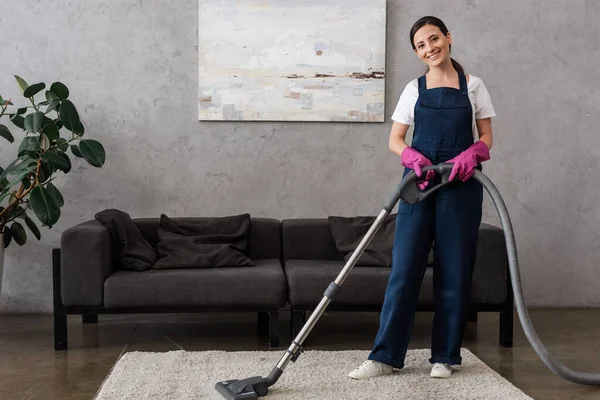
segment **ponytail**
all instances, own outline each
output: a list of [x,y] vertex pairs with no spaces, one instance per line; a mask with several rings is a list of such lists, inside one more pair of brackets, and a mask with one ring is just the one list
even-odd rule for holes
[[456,71],[462,74],[464,74],[464,70],[462,66],[455,60],[452,57],[451,60],[453,66]]

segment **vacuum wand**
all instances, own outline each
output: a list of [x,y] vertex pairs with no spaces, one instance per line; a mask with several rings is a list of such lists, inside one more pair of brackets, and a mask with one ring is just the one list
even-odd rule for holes
[[[357,261],[379,229],[382,223],[400,199],[410,204],[415,204],[422,201],[440,188],[450,184],[460,184],[460,182],[451,182],[447,180],[454,164],[443,163],[422,168],[423,175],[431,169],[441,178],[438,183],[432,184],[422,192],[417,185],[418,178],[414,171],[410,171],[397,186],[393,194],[340,272],[336,279],[328,285],[320,302],[267,378],[258,376],[240,380],[219,381],[214,387],[228,400],[257,400],[259,396],[266,396],[269,388],[275,384],[290,361],[295,362],[303,351],[302,344],[329,304],[333,300]],[[543,344],[533,328],[524,300],[520,279],[515,239],[509,215],[500,193],[490,179],[477,169],[472,177],[482,184],[491,197],[499,215],[504,234],[514,298],[520,321],[529,342],[545,365],[556,374],[569,381],[584,385],[600,385],[600,375],[573,371],[555,360]]]

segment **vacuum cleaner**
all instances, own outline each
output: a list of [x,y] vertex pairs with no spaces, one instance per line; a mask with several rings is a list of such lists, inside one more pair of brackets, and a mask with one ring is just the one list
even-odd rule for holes
[[[257,376],[239,380],[222,381],[215,384],[215,389],[228,400],[253,400],[267,395],[268,389],[276,383],[290,361],[295,362],[303,351],[302,345],[310,332],[329,304],[333,300],[357,261],[380,227],[383,221],[401,198],[411,205],[420,202],[442,187],[449,184],[461,184],[448,181],[453,164],[443,163],[422,168],[423,174],[430,169],[442,178],[422,192],[417,185],[418,176],[411,170],[397,186],[392,197],[379,214],[337,277],[326,289],[321,301],[271,372],[268,377]],[[573,371],[556,360],[544,346],[533,327],[524,301],[519,272],[517,252],[513,230],[507,209],[499,192],[491,180],[477,168],[472,178],[481,183],[491,197],[499,215],[504,234],[514,298],[521,325],[529,342],[545,365],[554,373],[571,382],[584,385],[600,385],[600,375]]]

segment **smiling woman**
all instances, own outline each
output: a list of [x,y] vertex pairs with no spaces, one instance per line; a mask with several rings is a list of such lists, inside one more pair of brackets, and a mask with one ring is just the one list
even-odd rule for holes
[[[477,169],[481,169],[481,163],[489,159],[492,142],[491,117],[495,115],[489,94],[481,79],[473,75],[466,75],[462,66],[450,57],[453,39],[444,23],[436,17],[428,16],[417,20],[410,31],[410,41],[415,54],[428,67],[425,74],[407,84],[392,115],[393,123],[389,139],[389,150],[400,156],[405,175],[412,170],[422,179],[418,183],[419,189],[426,189],[432,179],[440,180],[431,169],[422,177],[422,167],[443,163],[454,164],[448,180],[463,182],[449,185],[433,194],[424,201],[413,205],[402,201],[398,206],[391,271],[380,317],[380,327],[368,359],[349,374],[353,379],[363,379],[392,373],[393,368],[403,368],[412,328],[415,310],[430,250],[434,241],[434,294],[436,309],[433,325],[430,362],[433,366],[429,375],[434,378],[449,378],[453,372],[452,366],[461,364],[461,348],[478,240],[478,230],[482,215],[483,190],[480,183],[471,179]],[[413,139],[410,147],[405,140],[407,130],[414,123]]]

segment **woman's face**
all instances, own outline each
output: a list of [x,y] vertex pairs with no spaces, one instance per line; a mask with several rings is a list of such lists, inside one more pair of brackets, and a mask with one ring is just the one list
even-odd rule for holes
[[443,35],[439,28],[433,25],[424,25],[415,33],[413,41],[416,48],[414,51],[422,61],[431,67],[438,66],[446,62],[449,58],[449,45],[453,42],[450,33]]

